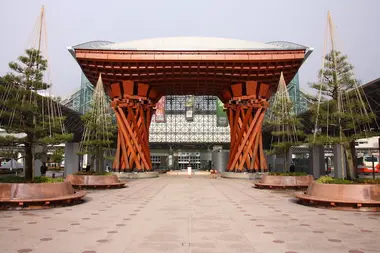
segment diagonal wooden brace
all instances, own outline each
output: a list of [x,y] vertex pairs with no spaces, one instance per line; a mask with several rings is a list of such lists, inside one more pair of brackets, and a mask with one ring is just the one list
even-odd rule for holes
[[263,151],[262,138],[262,125],[266,109],[269,105],[266,99],[249,99],[237,98],[224,105],[227,109],[228,116],[231,129],[231,145],[229,162],[227,167],[227,171],[234,172],[243,172],[247,170],[267,170],[267,165]]
[[152,112],[154,105],[149,100],[134,98],[115,98],[112,103],[112,108],[114,109],[118,126],[118,144],[115,157],[113,164],[114,170],[119,171],[129,171],[133,170],[142,171],[148,171],[152,170],[152,164],[150,159],[149,140],[149,128]]

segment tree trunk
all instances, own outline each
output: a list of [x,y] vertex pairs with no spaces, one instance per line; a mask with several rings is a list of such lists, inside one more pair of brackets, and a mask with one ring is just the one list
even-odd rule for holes
[[33,153],[32,144],[28,143],[25,143],[25,162],[24,166],[25,180],[28,181],[32,181],[33,177],[33,162],[34,164],[33,157]]
[[[343,145],[345,153],[345,156],[347,160],[347,164],[346,169],[347,179],[352,180],[356,178],[356,165],[355,167],[356,161],[356,155],[354,156],[353,154],[355,146],[355,142],[354,141],[352,145],[352,142],[344,142]],[[353,148],[352,146],[353,144]]]
[[90,166],[91,170],[95,171],[95,162],[94,164],[95,159],[94,155],[88,155],[89,162],[87,163],[91,165]]
[[98,147],[96,150],[96,171],[99,173],[103,173],[104,171],[104,158],[102,149]]

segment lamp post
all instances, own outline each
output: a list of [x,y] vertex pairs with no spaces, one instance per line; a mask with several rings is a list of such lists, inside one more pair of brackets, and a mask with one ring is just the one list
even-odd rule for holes
[[322,132],[322,129],[320,128],[316,128],[312,130],[313,135],[314,134],[317,134]]

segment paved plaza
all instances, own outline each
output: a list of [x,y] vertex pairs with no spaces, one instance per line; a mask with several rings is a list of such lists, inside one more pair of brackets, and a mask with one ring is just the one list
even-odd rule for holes
[[86,198],[86,203],[69,207],[44,210],[0,212],[0,253],[30,252],[37,253],[116,253],[134,252],[143,253],[165,252],[169,253],[264,252],[274,253],[295,252],[303,253],[310,252],[380,252],[380,214],[337,211],[311,208],[295,203],[292,193],[257,189],[252,188],[252,181],[224,179],[213,180],[205,176],[196,176],[192,178],[165,175],[158,178],[139,180],[128,182],[128,188],[102,191],[90,191]]

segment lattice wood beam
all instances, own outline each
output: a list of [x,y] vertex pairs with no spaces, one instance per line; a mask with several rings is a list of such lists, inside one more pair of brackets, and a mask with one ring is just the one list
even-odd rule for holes
[[140,171],[148,171],[152,170],[152,164],[150,159],[149,140],[149,128],[151,121],[152,112],[154,109],[154,103],[151,99],[158,100],[159,94],[154,89],[150,89],[148,84],[134,82],[129,80],[125,80],[111,85],[108,93],[113,100],[111,105],[115,113],[119,131],[115,159],[113,163],[113,169],[117,171],[131,171],[135,170]]
[[124,98],[122,99],[114,99],[112,106],[115,112],[119,130],[117,147],[115,159],[113,163],[113,169],[117,171],[129,171],[133,170],[144,171],[148,171],[152,170],[152,164],[150,159],[149,140],[149,131],[150,119],[154,105],[149,100]]
[[231,138],[230,157],[227,170],[232,172],[257,171],[267,171],[267,165],[263,149],[262,128],[265,112],[269,105],[267,101],[273,92],[273,87],[267,84],[251,81],[249,82],[235,84],[231,86],[231,93],[229,96],[232,98],[225,105],[231,130]]

